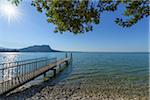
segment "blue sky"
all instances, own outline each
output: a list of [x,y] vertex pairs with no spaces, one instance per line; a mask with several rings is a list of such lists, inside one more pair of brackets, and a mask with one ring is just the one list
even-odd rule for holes
[[49,45],[54,49],[58,50],[75,51],[108,51],[113,52],[117,51],[126,52],[143,52],[148,51],[148,39],[149,29],[148,31],[149,25],[148,18],[145,18],[138,22],[137,24],[130,28],[123,28],[115,24],[114,19],[117,17],[121,17],[122,10],[118,10],[117,12],[113,13],[103,13],[101,17],[101,23],[98,25],[94,26],[93,30],[94,31],[79,35],[73,35],[72,33],[66,32],[62,34],[53,32],[55,27],[53,24],[51,24],[47,23],[45,14],[42,14],[36,11],[34,7],[30,5],[30,2],[23,1],[19,6],[19,9],[22,14],[19,16],[18,20],[15,20],[10,23],[8,23],[7,19],[3,17],[0,17],[0,47],[15,48],[21,48],[33,45]]

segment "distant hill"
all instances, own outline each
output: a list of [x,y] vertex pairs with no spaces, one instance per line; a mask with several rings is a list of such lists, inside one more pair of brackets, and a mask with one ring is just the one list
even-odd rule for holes
[[36,46],[32,46],[21,49],[18,50],[21,52],[51,52],[55,50],[53,50],[48,46],[50,45],[34,45]]
[[30,46],[25,48],[19,49],[12,49],[4,48],[0,48],[0,52],[59,52],[59,51],[51,49],[49,45],[33,45],[35,46]]

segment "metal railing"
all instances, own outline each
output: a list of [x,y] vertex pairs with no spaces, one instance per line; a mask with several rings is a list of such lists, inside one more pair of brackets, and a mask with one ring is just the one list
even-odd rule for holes
[[0,64],[0,94],[2,94],[12,89],[17,86],[18,86],[23,83],[27,81],[33,77],[36,77],[34,76],[39,74],[35,74],[39,71],[37,70],[40,69],[44,67],[44,66],[48,66],[50,64],[56,63],[57,59],[55,58],[50,58],[52,59],[46,58],[39,58],[37,59],[33,59],[21,61],[6,63]]

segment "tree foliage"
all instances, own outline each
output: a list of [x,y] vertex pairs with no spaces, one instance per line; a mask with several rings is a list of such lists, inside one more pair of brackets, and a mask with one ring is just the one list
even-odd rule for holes
[[9,1],[17,6],[22,0],[7,0]]
[[[47,21],[56,25],[55,32],[60,32],[62,33],[67,31],[72,32],[75,34],[77,34],[91,31],[93,30],[93,26],[94,24],[98,24],[100,23],[101,15],[104,12],[114,12],[118,9],[119,5],[124,6],[125,8],[123,15],[124,16],[128,18],[126,19],[120,18],[116,18],[115,21],[115,23],[122,27],[130,27],[135,24],[140,20],[144,18],[144,17],[148,17],[150,13],[149,6],[149,0],[32,0],[32,5],[36,7],[39,12],[43,12],[45,13],[47,17]],[[19,2],[20,1],[22,0],[12,0],[17,6]]]

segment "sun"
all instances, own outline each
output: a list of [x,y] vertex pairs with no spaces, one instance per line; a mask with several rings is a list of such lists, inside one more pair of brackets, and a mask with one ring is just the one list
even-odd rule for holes
[[15,5],[5,0],[4,2],[4,0],[0,0],[0,15],[1,15],[7,18],[7,19],[9,23],[14,20],[15,20],[19,17],[20,13],[18,7]]

